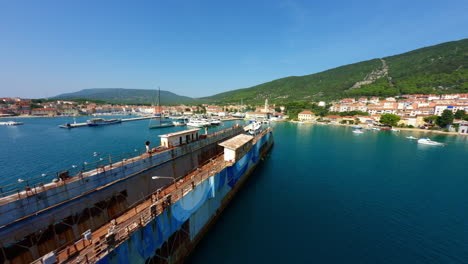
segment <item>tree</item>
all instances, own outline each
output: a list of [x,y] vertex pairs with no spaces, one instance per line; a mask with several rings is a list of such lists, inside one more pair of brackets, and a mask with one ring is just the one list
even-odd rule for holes
[[438,117],[439,116],[433,115],[435,116],[431,116],[425,117],[423,118],[424,122],[426,122],[428,124],[434,124]]
[[380,118],[380,123],[384,124],[385,125],[392,126],[396,126],[399,121],[400,121],[400,117],[396,115],[392,114],[383,114]]
[[463,119],[466,114],[465,110],[459,110],[454,114],[454,118],[457,119]]
[[454,117],[453,112],[447,109],[443,111],[442,115],[437,118],[436,123],[436,124],[442,128],[444,128],[453,123]]

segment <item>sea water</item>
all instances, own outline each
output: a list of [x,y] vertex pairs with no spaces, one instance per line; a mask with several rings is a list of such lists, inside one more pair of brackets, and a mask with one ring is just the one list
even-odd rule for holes
[[[189,263],[360,263],[468,263],[468,137],[427,134],[414,132],[366,131],[362,134],[352,133],[352,129],[347,127],[284,123],[274,125],[275,144],[270,154],[257,168],[215,224],[201,241],[189,259]],[[414,141],[405,138],[411,135],[418,137],[429,136],[434,140],[446,143],[446,147],[419,145]]]

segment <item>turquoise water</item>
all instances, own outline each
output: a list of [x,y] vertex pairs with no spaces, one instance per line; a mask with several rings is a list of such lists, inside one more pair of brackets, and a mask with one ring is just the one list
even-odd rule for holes
[[[420,138],[423,134],[414,132],[366,131],[360,135],[352,133],[350,128],[344,127],[285,124],[274,124],[275,145],[269,155],[257,168],[229,206],[210,230],[188,260],[189,263],[436,263],[468,263],[468,176],[466,163],[468,156],[468,137],[439,135],[431,135],[431,139],[446,143],[447,147],[422,146],[404,137],[412,135]],[[0,127],[0,184],[7,183],[65,169],[94,160],[109,153],[117,154],[144,148],[144,141],[159,142],[157,135],[184,129],[179,127],[156,130],[147,129],[150,120],[128,122],[112,126],[78,128],[69,130],[56,128],[60,124],[71,122],[71,118],[22,118],[26,125],[15,127]],[[94,151],[102,154],[97,157],[93,156]],[[84,117],[76,121],[81,122],[88,118]],[[234,123],[226,122],[225,127]]]
[[422,146],[405,138],[410,135],[421,137],[419,133],[380,131],[366,131],[361,135],[352,133],[350,128],[343,127],[284,124],[276,124],[275,145],[270,155],[258,167],[226,210],[200,243],[188,262],[193,263],[450,263],[468,263],[468,175],[466,163],[468,156],[468,137],[439,135],[432,135],[432,139],[447,143],[447,147]]

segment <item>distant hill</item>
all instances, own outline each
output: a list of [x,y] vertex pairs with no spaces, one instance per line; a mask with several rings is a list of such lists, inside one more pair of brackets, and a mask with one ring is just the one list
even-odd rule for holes
[[[242,100],[246,103],[263,103],[266,98],[271,102],[278,103],[301,100],[326,100],[346,97],[369,96],[391,96],[403,94],[427,93],[468,93],[468,38],[458,41],[448,42],[433,46],[419,49],[398,55],[369,60],[339,67],[321,72],[303,76],[291,76],[275,80],[248,88],[239,89],[201,98],[193,98],[182,96],[166,91],[161,91],[161,104],[233,103],[238,103]],[[157,102],[157,90],[106,88],[98,89],[86,89],[78,92],[59,95],[54,98],[67,99],[74,99],[79,98],[95,100],[101,100],[113,103],[123,103],[136,104]]]
[[458,40],[416,50],[398,55],[356,63],[305,76],[293,76],[279,79],[247,88],[229,91],[200,99],[207,102],[236,103],[242,99],[248,103],[258,103],[268,99],[272,102],[284,102],[296,100],[307,100],[332,99],[351,96],[390,96],[402,94],[426,93],[449,93],[468,92],[468,39]]
[[[68,99],[66,100],[77,99],[102,100],[111,103],[134,104],[156,104],[158,100],[158,91],[156,90],[135,89],[113,88],[95,88],[91,89],[86,89],[76,92],[63,94],[53,97],[56,99]],[[161,105],[191,104],[195,102],[195,99],[188,97],[178,95],[168,91],[161,90]]]

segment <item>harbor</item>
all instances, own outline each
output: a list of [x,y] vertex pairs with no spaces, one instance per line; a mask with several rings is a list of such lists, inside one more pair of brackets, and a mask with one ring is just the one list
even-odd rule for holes
[[[390,131],[372,132],[357,136],[352,133],[352,127],[283,123],[270,123],[275,129],[275,147],[251,175],[211,230],[201,239],[186,262],[195,263],[236,263],[251,259],[248,263],[264,261],[273,262],[283,261],[304,262],[311,259],[318,262],[345,262],[349,257],[367,262],[392,263],[399,261],[425,264],[428,258],[439,259],[442,263],[454,258],[461,263],[468,257],[458,244],[466,242],[463,220],[467,217],[465,183],[460,160],[466,152],[467,137],[434,134],[431,139],[446,144],[445,148],[421,145],[407,136],[423,137],[424,132],[403,131],[396,133]],[[160,134],[168,134],[186,130],[179,127],[168,128],[164,130],[149,130],[145,121],[129,122],[100,129],[78,129],[65,133],[52,124],[62,123],[64,119],[46,119],[34,118],[25,126],[1,128],[0,143],[8,150],[0,154],[5,166],[0,173],[4,183],[17,183],[19,177],[25,182],[44,173],[49,175],[75,165],[82,169],[84,161],[91,171],[109,163],[107,153],[118,154],[131,151],[124,164],[131,166],[134,157],[142,155],[145,140],[151,140],[151,148],[157,148]],[[147,182],[168,187],[166,194],[140,196],[133,213],[128,212],[124,218],[116,217],[116,243],[132,234],[138,236],[134,229],[155,218],[147,212],[150,201],[159,204],[175,187],[172,180],[161,178]],[[111,223],[93,232],[90,240],[79,240],[57,251],[60,260],[70,257],[98,258],[106,254],[109,245],[105,239]],[[176,180],[177,190],[187,190],[191,185],[183,177]],[[221,127],[210,128],[208,132],[212,134],[236,123],[232,120]],[[278,237],[299,242],[292,245],[274,242]],[[11,159],[11,155],[23,155],[22,166]],[[296,252],[293,259],[277,252],[289,250]],[[291,215],[295,216],[295,226],[285,227]],[[424,247],[420,244],[431,238],[438,237]],[[165,173],[151,173],[146,177],[169,175]],[[343,255],[335,255],[337,247],[343,250]],[[439,162],[445,164],[443,169],[433,165]],[[184,175],[199,175],[195,170]],[[48,149],[47,155],[42,155],[41,149]],[[427,203],[435,210],[427,210]],[[383,232],[379,223],[387,227]],[[280,209],[288,214],[277,214]],[[451,234],[450,238],[444,235],[447,231]],[[437,198],[431,195],[438,192]]]

